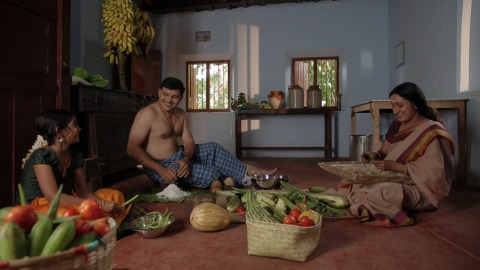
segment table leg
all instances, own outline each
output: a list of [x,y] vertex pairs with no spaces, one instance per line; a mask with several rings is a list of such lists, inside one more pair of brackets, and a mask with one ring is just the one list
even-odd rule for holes
[[236,150],[236,156],[237,158],[241,158],[242,156],[242,143],[241,124],[241,116],[237,113],[235,113],[235,132]]
[[457,113],[457,121],[458,125],[457,128],[458,144],[459,150],[458,148],[459,161],[458,168],[459,172],[457,174],[458,180],[463,183],[467,182],[466,181],[466,159],[465,161],[466,153],[466,146],[465,142],[466,130],[466,110],[465,103],[461,103],[463,104],[458,108]]
[[325,158],[332,158],[332,114],[329,112],[324,114],[325,126],[325,135],[324,133],[325,139],[325,153],[324,151]]
[[373,151],[378,151],[380,148],[381,147],[380,142],[380,112],[379,108],[374,108],[376,107],[372,108],[373,128]]

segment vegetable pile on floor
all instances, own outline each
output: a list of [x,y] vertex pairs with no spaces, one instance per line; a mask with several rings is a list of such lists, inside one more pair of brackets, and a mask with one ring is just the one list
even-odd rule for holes
[[[258,192],[254,190],[248,190],[233,188],[233,195],[227,197],[227,204],[226,209],[232,213],[245,214],[252,219],[262,221],[301,225],[307,226],[312,220],[315,225],[316,215],[311,213],[315,211],[323,217],[341,217],[346,215],[345,208],[349,208],[349,202],[344,196],[333,194],[324,194],[325,188],[317,186],[309,188],[309,191],[304,191],[284,181],[280,181],[281,191],[269,192]],[[306,215],[310,220],[300,221]]]

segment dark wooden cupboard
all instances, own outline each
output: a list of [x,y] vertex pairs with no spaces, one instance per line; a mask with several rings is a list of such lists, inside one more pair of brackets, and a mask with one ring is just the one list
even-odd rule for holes
[[100,188],[110,181],[114,182],[142,173],[136,167],[137,163],[130,157],[126,154],[126,147],[131,126],[138,110],[147,105],[158,100],[156,96],[147,95],[123,91],[112,90],[93,87],[76,86],[71,89],[72,102],[71,106],[82,129],[81,136],[81,145],[86,158],[85,161],[85,170],[87,179],[91,182],[93,190]]
[[15,0],[17,1],[0,0],[0,31],[2,38],[0,45],[0,57],[1,61],[0,70],[0,105],[1,111],[0,115],[1,137],[2,145],[0,155],[0,183],[1,187],[0,208],[15,203],[16,188],[21,174],[21,161],[36,139],[34,124],[36,115],[48,108],[68,107],[69,93],[70,60],[69,56],[70,44],[70,1],[57,0],[51,1]]

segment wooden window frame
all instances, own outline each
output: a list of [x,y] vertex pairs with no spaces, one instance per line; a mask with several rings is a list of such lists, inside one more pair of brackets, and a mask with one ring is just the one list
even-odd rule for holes
[[191,102],[195,102],[195,99],[192,90],[194,88],[190,80],[189,76],[189,68],[191,64],[227,64],[228,66],[228,90],[227,97],[230,97],[231,91],[230,60],[215,60],[211,61],[190,61],[186,62],[186,108],[187,112],[230,112],[231,103],[227,101],[227,109],[210,109],[210,89],[209,72],[209,68],[207,68],[207,73],[206,88],[209,89],[206,93],[206,98],[207,102],[206,105],[206,109],[192,109],[190,105]]
[[[310,85],[305,85],[299,82],[299,80],[295,78],[296,71],[295,66],[295,62],[300,61],[314,61],[316,67],[317,61],[322,60],[336,60],[335,85],[335,100],[329,101],[333,104],[328,105],[323,107],[328,108],[339,108],[341,100],[341,95],[339,91],[339,82],[340,62],[338,56],[333,56],[329,57],[310,57],[296,58],[292,58],[291,73],[291,80],[292,84],[296,84],[301,86],[305,92],[305,96],[307,96],[307,91]],[[313,69],[314,85],[318,85],[317,78],[317,69]],[[325,99],[324,91],[322,88],[322,104],[324,100],[326,103],[330,102]],[[306,104],[306,99],[305,102]]]

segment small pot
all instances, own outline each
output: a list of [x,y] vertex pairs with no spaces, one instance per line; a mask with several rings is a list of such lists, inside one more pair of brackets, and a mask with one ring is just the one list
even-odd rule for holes
[[284,108],[285,104],[285,93],[282,91],[270,91],[270,92],[267,97],[268,97],[269,101],[268,102],[272,107],[274,109]]

